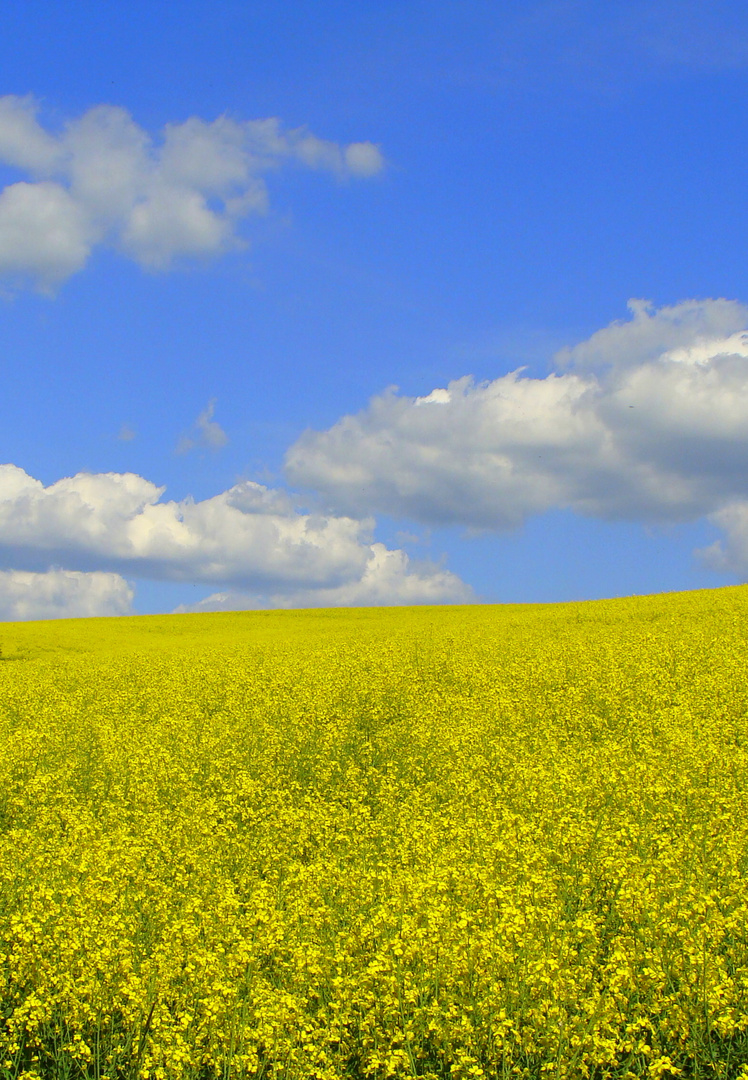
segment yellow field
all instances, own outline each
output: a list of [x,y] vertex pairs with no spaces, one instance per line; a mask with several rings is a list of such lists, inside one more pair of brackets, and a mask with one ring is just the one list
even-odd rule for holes
[[430,1077],[748,1076],[748,587],[568,605],[213,614],[0,625],[0,1077],[32,1077]]

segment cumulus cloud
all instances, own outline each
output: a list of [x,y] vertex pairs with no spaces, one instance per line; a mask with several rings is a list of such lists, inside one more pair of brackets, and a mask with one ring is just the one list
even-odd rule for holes
[[699,560],[705,568],[718,572],[734,574],[744,579],[748,578],[748,500],[737,500],[709,516],[710,522],[725,532],[725,538],[695,552]]
[[178,259],[213,256],[242,245],[236,228],[243,217],[267,211],[268,195],[264,175],[290,163],[328,172],[339,178],[374,176],[385,164],[379,148],[368,141],[342,145],[320,138],[303,127],[285,131],[276,118],[242,122],[223,116],[211,122],[195,117],[165,127],[159,139],[154,139],[122,108],[103,104],[68,122],[60,132],[50,132],[38,120],[38,104],[32,97],[0,96],[0,161],[28,175],[0,191],[0,274],[15,281],[29,280],[48,293],[84,266],[96,244],[109,243],[147,269],[166,270]]
[[264,608],[285,608],[385,606],[456,603],[472,603],[475,598],[471,589],[454,574],[432,563],[412,561],[402,550],[388,550],[383,544],[375,543],[371,545],[371,554],[360,577],[335,586],[314,589],[306,588],[262,594],[231,591],[215,593],[194,605],[181,605],[176,612],[199,611],[246,610]]
[[668,355],[676,359],[682,358],[678,350],[685,349],[693,359],[709,359],[715,343],[722,343],[746,328],[748,309],[745,305],[724,299],[690,300],[657,309],[647,300],[631,299],[628,304],[630,319],[616,321],[596,332],[587,340],[559,351],[554,358],[558,367],[601,372],[611,368],[618,369],[635,368]]
[[410,563],[404,553],[371,541],[372,520],[302,513],[291,495],[247,480],[207,500],[160,501],[165,489],[135,474],[79,474],[46,486],[15,465],[0,466],[0,564],[13,570],[40,571],[51,565],[82,572],[101,571],[172,581],[211,583],[264,598],[265,607],[322,597],[325,604],[382,602],[397,603],[469,601],[473,594],[455,575],[437,566]]
[[37,281],[44,291],[49,291],[84,266],[90,254],[95,232],[81,207],[61,185],[48,181],[33,184],[22,182],[8,186],[0,192],[0,275],[29,277]]
[[408,397],[391,390],[373,399],[364,411],[342,418],[326,432],[306,432],[287,453],[286,470],[291,483],[316,490],[337,513],[383,512],[437,525],[458,524],[477,529],[511,529],[530,515],[563,507],[594,517],[675,523],[722,511],[748,494],[748,308],[731,300],[688,301],[656,310],[642,301],[631,302],[631,319],[615,323],[556,356],[556,370],[544,378],[526,377],[521,369],[481,385],[466,376],[421,397]]
[[11,621],[81,617],[130,615],[134,589],[117,573],[95,572],[88,573],[55,569],[46,572],[33,572],[13,570],[0,571],[0,621]]
[[219,424],[213,420],[216,400],[214,397],[199,415],[190,434],[181,437],[176,448],[177,453],[182,454],[199,447],[215,450],[220,449],[228,443],[228,436]]

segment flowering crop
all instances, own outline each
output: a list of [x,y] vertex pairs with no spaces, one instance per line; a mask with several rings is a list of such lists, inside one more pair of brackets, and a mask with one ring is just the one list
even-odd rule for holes
[[3,625],[0,633],[0,1077],[115,1080],[250,1077],[320,1080],[401,1077],[748,1077],[748,587],[576,604],[209,614]]

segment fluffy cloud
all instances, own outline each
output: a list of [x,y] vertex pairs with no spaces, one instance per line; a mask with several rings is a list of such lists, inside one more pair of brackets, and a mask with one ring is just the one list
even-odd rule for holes
[[118,616],[130,614],[133,591],[129,584],[118,574],[101,572],[86,573],[56,569],[41,573],[13,570],[0,572],[0,620],[11,621],[76,617]]
[[277,591],[268,595],[230,591],[215,593],[195,605],[178,607],[177,611],[201,611],[246,610],[271,607],[282,608],[385,606],[425,604],[470,603],[475,599],[472,591],[453,573],[427,562],[414,562],[401,550],[388,550],[383,544],[375,543],[371,545],[371,554],[360,577],[336,586],[314,589],[304,588],[283,592]]
[[53,565],[76,571],[104,571],[172,581],[213,583],[255,597],[250,605],[295,606],[300,602],[312,604],[450,602],[471,600],[471,591],[454,575],[438,566],[410,564],[405,553],[371,542],[372,521],[301,513],[290,495],[247,480],[208,500],[161,501],[164,489],[135,474],[79,474],[46,487],[15,465],[0,466],[0,564],[14,570],[39,571]]
[[628,306],[631,318],[614,322],[593,334],[589,339],[574,346],[560,350],[554,358],[559,369],[571,367],[577,370],[597,370],[635,368],[668,355],[683,359],[678,350],[687,349],[692,359],[697,359],[695,351],[701,350],[698,359],[709,359],[714,343],[724,342],[747,327],[748,308],[740,303],[723,299],[713,299],[705,301],[689,300],[655,310],[649,302],[642,300],[630,300]]
[[0,194],[0,274],[26,276],[36,280],[47,290],[83,268],[89,256],[95,232],[81,207],[61,185],[48,181],[34,184],[22,182],[7,186]]
[[378,147],[368,141],[341,146],[300,128],[284,132],[276,119],[237,121],[224,116],[210,122],[194,117],[182,123],[166,125],[160,140],[154,140],[122,108],[105,105],[94,107],[53,135],[39,123],[34,98],[0,97],[0,162],[25,172],[27,177],[0,192],[0,274],[15,280],[31,280],[48,292],[84,266],[95,244],[110,243],[148,269],[167,270],[175,259],[213,256],[240,245],[236,224],[249,214],[265,212],[269,200],[263,175],[291,161],[341,177],[369,177],[382,170],[384,161]]
[[726,535],[724,540],[719,540],[705,548],[697,550],[695,554],[706,568],[718,572],[735,574],[744,579],[748,578],[748,501],[737,500],[709,516],[710,522],[724,531]]
[[373,399],[366,410],[342,419],[326,432],[307,432],[287,453],[286,470],[292,483],[317,490],[338,513],[384,512],[432,524],[503,529],[518,526],[526,517],[558,506],[601,518],[675,523],[722,511],[748,494],[748,308],[728,300],[689,301],[658,310],[640,301],[630,303],[632,318],[608,327],[556,357],[557,369],[545,378],[524,377],[522,369],[478,386],[467,376],[420,398],[406,397],[393,390]]

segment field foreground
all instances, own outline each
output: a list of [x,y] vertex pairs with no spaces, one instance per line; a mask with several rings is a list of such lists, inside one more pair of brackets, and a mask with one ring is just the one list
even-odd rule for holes
[[748,587],[581,604],[214,614],[0,625],[0,1077],[190,1078],[583,1077],[748,1077]]

